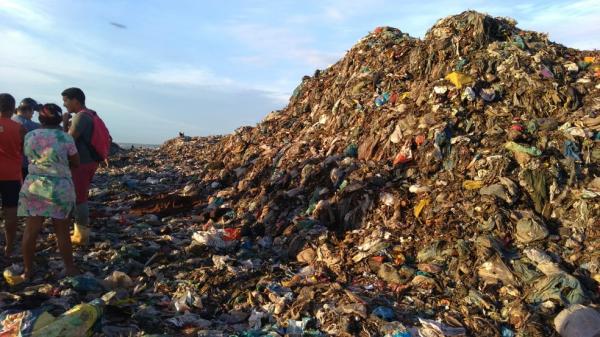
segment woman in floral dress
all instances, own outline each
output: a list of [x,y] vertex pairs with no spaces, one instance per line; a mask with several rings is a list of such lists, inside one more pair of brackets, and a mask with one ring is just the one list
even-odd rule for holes
[[51,218],[53,223],[58,247],[65,265],[66,275],[73,275],[78,273],[73,262],[72,249],[69,230],[70,216],[75,204],[75,192],[70,169],[79,165],[79,158],[73,138],[61,130],[62,112],[60,107],[55,104],[46,104],[40,113],[39,118],[42,128],[30,132],[25,136],[24,145],[24,152],[29,160],[29,174],[25,180],[21,189],[18,208],[18,215],[26,218],[26,226],[23,238],[22,248],[24,263],[24,279],[31,278],[33,271],[32,267],[37,237],[42,227],[44,218]]

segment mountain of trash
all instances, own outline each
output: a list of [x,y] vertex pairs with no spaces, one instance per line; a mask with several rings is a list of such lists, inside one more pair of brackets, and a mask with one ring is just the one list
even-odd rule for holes
[[[514,20],[469,11],[439,20],[420,40],[391,27],[378,27],[352,47],[338,63],[303,78],[284,110],[271,112],[256,127],[243,127],[226,136],[173,138],[157,150],[141,149],[118,153],[96,179],[93,191],[95,245],[77,251],[77,259],[89,275],[37,290],[38,301],[65,308],[103,296],[101,328],[105,335],[156,333],[199,336],[566,336],[563,309],[582,304],[595,315],[600,299],[600,52],[575,50],[549,41],[547,35],[518,29]],[[17,304],[28,298],[24,293],[14,294]]]

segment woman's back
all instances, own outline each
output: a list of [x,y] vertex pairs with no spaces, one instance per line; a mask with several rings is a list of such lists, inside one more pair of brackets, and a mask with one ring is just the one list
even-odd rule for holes
[[56,129],[38,129],[28,133],[25,137],[25,147],[24,145],[25,154],[30,161],[29,168],[29,174],[41,176],[46,176],[67,178],[71,178],[68,156],[77,152],[73,138],[62,130]]
[[29,172],[19,193],[18,216],[27,217],[22,246],[24,269],[23,280],[33,278],[33,262],[37,237],[43,226],[44,218],[51,218],[55,229],[57,244],[63,258],[67,275],[74,275],[78,273],[73,261],[71,243],[69,237],[70,216],[75,206],[76,197],[70,169],[78,165],[79,159],[73,138],[61,130],[62,112],[58,105],[49,103],[44,105],[40,112],[39,119],[43,128],[29,132],[25,137],[24,144],[24,151],[29,160]]

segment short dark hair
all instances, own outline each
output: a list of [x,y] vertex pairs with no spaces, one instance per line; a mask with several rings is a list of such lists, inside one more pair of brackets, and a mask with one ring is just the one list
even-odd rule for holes
[[16,102],[13,96],[7,93],[1,93],[0,96],[0,112],[3,112],[14,111]]
[[18,112],[33,111],[34,111],[32,107],[30,106],[24,106],[20,105],[16,107],[16,109]]
[[39,122],[44,126],[59,126],[62,121],[62,109],[58,105],[51,103],[47,103],[49,104],[44,104],[39,115]]
[[30,111],[28,110],[34,111],[38,111],[41,109],[42,105],[38,104],[34,99],[27,97],[22,100],[17,108],[18,111]]
[[71,88],[66,89],[62,92],[62,96],[66,97],[69,99],[75,99],[81,103],[83,105],[85,105],[85,96],[84,92],[79,88],[73,87]]

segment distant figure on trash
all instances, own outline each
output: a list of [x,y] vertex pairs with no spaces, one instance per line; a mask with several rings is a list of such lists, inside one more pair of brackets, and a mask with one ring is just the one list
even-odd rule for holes
[[4,223],[5,238],[4,257],[11,257],[15,241],[17,229],[17,210],[19,194],[22,181],[23,139],[26,132],[24,127],[11,119],[15,111],[15,100],[13,96],[4,92],[0,96],[0,194]]
[[[24,98],[20,103],[16,110],[16,114],[13,115],[12,120],[20,124],[25,128],[26,132],[29,132],[34,130],[40,128],[40,124],[33,121],[32,119],[35,111],[39,111],[41,107],[34,99],[30,98]],[[28,160],[26,156],[23,156],[22,178],[25,179],[28,173]]]
[[[73,235],[71,239],[74,245],[85,245],[89,242],[90,231],[89,224],[90,226],[88,199],[89,190],[92,180],[99,165],[103,160],[96,152],[92,146],[93,125],[93,117],[96,113],[86,107],[85,102],[86,98],[84,93],[81,89],[72,87],[63,91],[62,95],[64,106],[67,110],[67,113],[63,114],[63,125],[64,131],[69,133],[74,139],[80,158],[80,165],[72,170],[72,176],[76,194],[76,205],[74,214],[75,218]],[[72,120],[70,114],[74,114]]]
[[185,142],[190,141],[191,139],[191,137],[187,136],[185,136],[184,132],[179,132],[179,138]]
[[35,252],[36,240],[43,225],[44,218],[52,218],[58,248],[64,262],[66,275],[75,275],[79,271],[74,267],[69,229],[70,225],[70,216],[75,206],[76,196],[71,171],[79,166],[79,156],[73,138],[61,129],[62,111],[57,104],[45,104],[40,112],[39,118],[42,128],[26,133],[24,144],[24,152],[30,161],[29,168],[29,174],[25,180],[21,189],[19,198],[18,215],[26,218],[26,226],[23,236],[22,250],[24,263],[23,281],[29,279],[33,276],[33,259]]

